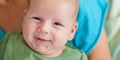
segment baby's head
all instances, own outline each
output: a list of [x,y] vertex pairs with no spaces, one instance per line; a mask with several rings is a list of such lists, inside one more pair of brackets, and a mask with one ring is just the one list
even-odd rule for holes
[[62,53],[65,48],[65,45],[67,41],[72,39],[73,38],[78,26],[77,22],[76,21],[77,16],[78,12],[78,1],[76,0],[30,0],[30,2],[28,8],[27,8],[23,23],[23,35],[26,42],[30,47],[38,53],[44,56],[49,57],[54,57],[58,56]]

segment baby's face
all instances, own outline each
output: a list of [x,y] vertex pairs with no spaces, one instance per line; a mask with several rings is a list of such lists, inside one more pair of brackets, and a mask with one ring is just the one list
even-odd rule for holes
[[75,9],[74,9],[75,7],[70,4],[72,3],[67,3],[62,0],[31,0],[30,6],[29,7],[24,18],[23,27],[23,35],[25,39],[25,40],[30,47],[34,50],[40,54],[48,57],[52,57],[60,55],[63,51],[65,47],[66,42],[73,37],[78,25],[77,24],[75,21],[76,18],[75,13]]

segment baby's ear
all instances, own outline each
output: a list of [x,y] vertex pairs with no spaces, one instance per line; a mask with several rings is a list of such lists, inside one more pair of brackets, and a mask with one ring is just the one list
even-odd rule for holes
[[24,17],[26,15],[27,11],[27,9],[24,9]]
[[72,40],[73,39],[76,32],[78,28],[78,23],[76,22],[73,27],[72,29],[68,40]]

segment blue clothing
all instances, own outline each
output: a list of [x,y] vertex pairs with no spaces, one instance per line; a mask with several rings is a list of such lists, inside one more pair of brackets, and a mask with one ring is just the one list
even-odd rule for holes
[[90,53],[93,48],[94,48],[98,41],[101,34],[102,29],[104,22],[106,14],[106,12],[108,8],[108,2],[105,0],[79,0],[80,4],[79,14],[78,16],[78,20],[77,20],[79,24],[79,26],[75,36],[73,40],[69,42],[69,43],[78,48],[81,50],[82,49],[86,54]]
[[5,35],[2,29],[0,27],[0,39]]

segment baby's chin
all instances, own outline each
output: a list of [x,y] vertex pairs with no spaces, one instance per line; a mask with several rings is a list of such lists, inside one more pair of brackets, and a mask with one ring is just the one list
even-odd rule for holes
[[48,50],[49,50],[47,47],[43,46],[39,46],[32,49],[35,50],[38,54],[45,55],[46,55]]
[[41,44],[40,42],[32,41],[33,42],[26,41],[26,42],[31,49],[36,52],[40,54],[44,54],[48,51],[47,50],[49,51],[51,45],[47,44]]
[[35,47],[31,47],[35,52],[43,56],[47,57],[51,57],[51,55],[52,55],[50,51],[53,51],[51,49],[45,46],[37,46]]
[[63,52],[64,50],[61,49],[61,51],[58,51],[54,49],[50,49],[43,46],[39,46],[39,48],[35,49],[34,50],[39,54],[45,57],[49,57],[54,58],[60,56]]
[[49,46],[40,45],[38,44],[39,45],[35,44],[30,43],[32,44],[29,43],[28,44],[32,50],[41,55],[41,56],[50,57],[56,57],[62,54],[62,53],[64,49],[59,50],[55,49],[54,50],[52,46],[51,48],[50,44]]

